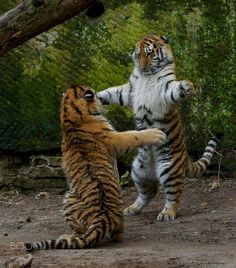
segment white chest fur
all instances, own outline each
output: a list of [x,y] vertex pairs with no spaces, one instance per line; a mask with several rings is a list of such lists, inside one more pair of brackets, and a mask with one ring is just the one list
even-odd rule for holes
[[166,104],[164,96],[165,94],[165,84],[163,80],[164,79],[158,79],[159,75],[141,75],[139,71],[138,70],[134,70],[134,76],[136,78],[132,80],[133,84],[134,94],[133,110],[136,115],[142,113],[143,107],[147,110],[151,111],[151,117],[156,118],[163,118],[164,115],[168,112],[168,108]]

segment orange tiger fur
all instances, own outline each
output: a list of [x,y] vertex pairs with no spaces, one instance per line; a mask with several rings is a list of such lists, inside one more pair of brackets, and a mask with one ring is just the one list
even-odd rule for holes
[[153,129],[138,131],[116,132],[108,122],[101,114],[101,103],[97,98],[94,90],[86,86],[74,86],[67,90],[62,100],[61,107],[61,125],[63,138],[62,143],[62,153],[63,165],[69,186],[69,190],[65,196],[64,201],[64,215],[69,225],[73,231],[73,235],[64,235],[58,239],[24,244],[27,250],[52,249],[77,249],[92,247],[107,235],[114,241],[120,241],[123,237],[123,212],[121,191],[117,182],[116,173],[114,168],[117,156],[131,149],[145,145],[161,144],[165,139],[165,134],[161,131],[157,129]]

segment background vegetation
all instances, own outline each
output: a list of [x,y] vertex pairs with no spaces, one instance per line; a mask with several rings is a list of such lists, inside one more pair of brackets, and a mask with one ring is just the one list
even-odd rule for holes
[[[103,0],[106,10],[105,15],[96,22],[89,22],[85,16],[81,15],[39,36],[4,56],[0,58],[0,151],[36,151],[60,148],[59,106],[62,92],[72,84],[87,84],[99,91],[108,87],[125,83],[128,79],[133,67],[131,56],[135,44],[140,38],[148,33],[156,33],[168,36],[176,59],[178,79],[191,79],[198,90],[198,94],[191,100],[187,101],[183,107],[183,112],[190,151],[197,156],[203,149],[210,135],[209,130],[213,132],[224,132],[225,138],[221,145],[221,152],[235,156],[236,145],[236,74],[235,70],[236,62],[236,37],[235,33],[236,19],[236,0],[208,0],[182,1],[173,0],[127,1]],[[119,130],[132,129],[133,125],[132,114],[128,111],[115,106],[106,108],[107,114],[115,127]],[[0,1],[0,15],[21,1]],[[230,169],[235,169],[234,165],[231,160]]]

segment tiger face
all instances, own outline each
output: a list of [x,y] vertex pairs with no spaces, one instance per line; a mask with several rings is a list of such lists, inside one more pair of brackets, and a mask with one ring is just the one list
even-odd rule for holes
[[64,124],[65,122],[72,123],[79,123],[82,121],[91,120],[91,116],[96,116],[101,114],[101,104],[99,100],[96,95],[96,92],[91,88],[87,86],[73,86],[69,88],[68,88],[64,94],[62,99],[61,106],[61,123]]
[[170,47],[168,44],[168,39],[164,36],[151,35],[147,35],[140,41],[136,44],[136,48],[134,53],[133,54],[133,60],[135,65],[142,73],[147,74],[155,74],[165,66],[171,63],[173,63],[173,55]]

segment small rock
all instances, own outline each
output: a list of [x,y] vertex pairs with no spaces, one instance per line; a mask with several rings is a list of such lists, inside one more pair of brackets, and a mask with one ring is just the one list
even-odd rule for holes
[[47,192],[39,192],[39,193],[35,195],[35,199],[40,199],[44,198],[48,199],[50,196],[51,195]]
[[4,233],[4,236],[8,236],[8,233]]

